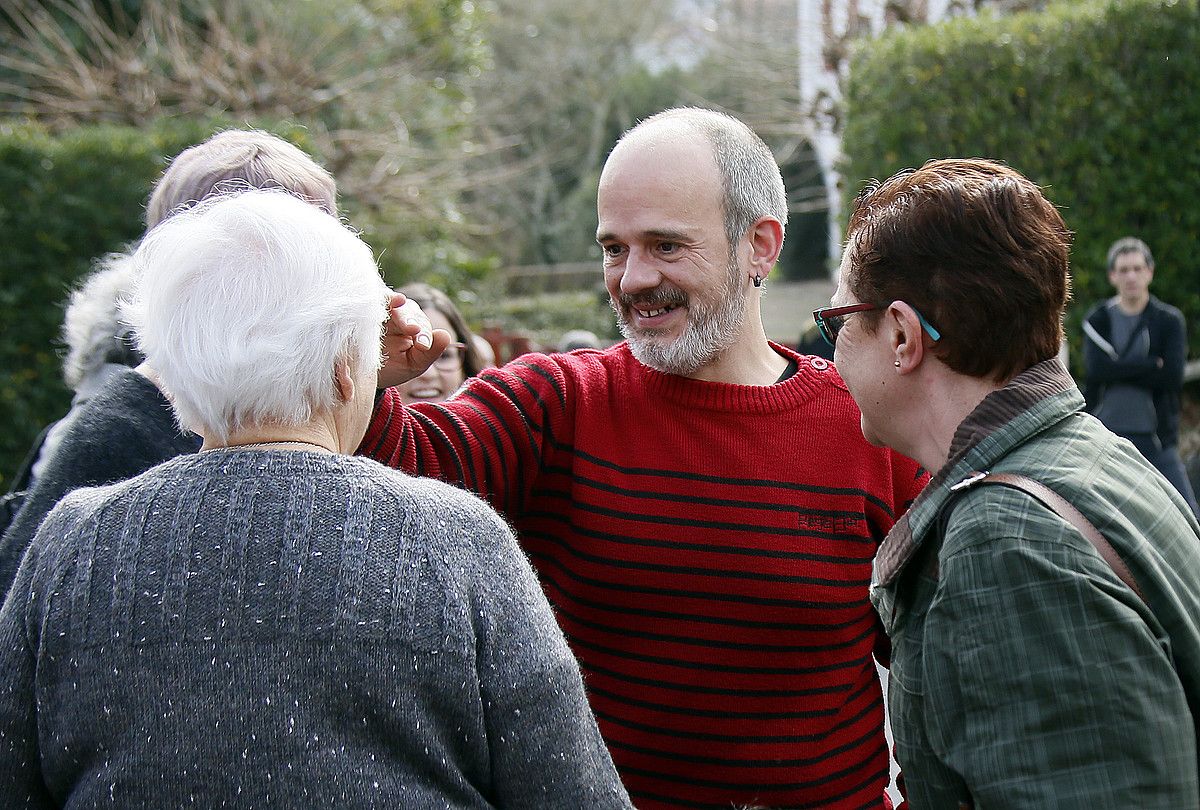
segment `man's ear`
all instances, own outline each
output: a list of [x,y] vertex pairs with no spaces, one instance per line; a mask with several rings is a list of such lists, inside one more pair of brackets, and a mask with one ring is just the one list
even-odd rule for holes
[[355,387],[352,373],[347,358],[341,358],[335,362],[334,375],[335,384],[339,398],[342,403],[347,403],[353,400],[355,393]]
[[749,258],[751,276],[766,277],[775,264],[782,248],[784,234],[782,225],[775,217],[763,216],[752,225],[747,234],[750,253]]

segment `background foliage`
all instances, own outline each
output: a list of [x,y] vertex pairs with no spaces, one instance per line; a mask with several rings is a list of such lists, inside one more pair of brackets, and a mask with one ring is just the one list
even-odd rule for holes
[[963,19],[933,27],[896,32],[862,44],[853,61],[847,96],[846,177],[879,178],[941,156],[1000,158],[1043,186],[1076,234],[1072,257],[1075,300],[1068,313],[1067,331],[1075,350],[1079,349],[1079,321],[1093,303],[1112,294],[1103,264],[1108,246],[1119,237],[1136,234],[1149,244],[1158,263],[1152,292],[1182,309],[1189,322],[1193,357],[1200,348],[1200,285],[1197,273],[1200,214],[1195,188],[1200,172],[1196,135],[1200,130],[1200,94],[1193,92],[1200,74],[1200,3],[1195,0],[1093,0],[1049,6],[1046,11],[1000,18]]
[[[222,126],[257,126],[285,134],[337,176],[343,212],[375,248],[389,281],[427,280],[456,295],[475,324],[527,330],[545,344],[572,325],[615,336],[597,275],[572,293],[530,297],[516,291],[499,269],[546,262],[598,262],[594,242],[596,181],[609,147],[636,120],[670,105],[695,104],[725,109],[747,121],[771,145],[785,170],[792,211],[782,275],[827,268],[823,188],[807,140],[797,89],[797,15],[793,1],[601,0],[53,0],[6,0],[0,4],[0,172],[9,193],[0,203],[0,313],[7,340],[0,345],[0,488],[40,426],[66,412],[68,397],[59,380],[55,343],[66,292],[95,257],[138,236],[146,192],[168,158]],[[1051,6],[1045,14],[966,20],[891,34],[861,46],[853,62],[846,117],[850,183],[948,154],[1002,157],[1045,186],[1077,233],[1072,337],[1082,308],[1108,293],[1101,262],[1111,240],[1130,231],[1147,238],[1159,258],[1156,292],[1185,309],[1196,335],[1200,298],[1192,256],[1200,211],[1187,195],[1197,168],[1198,0],[1088,0]],[[1024,9],[1042,0],[1009,0],[993,5]],[[853,42],[862,26],[849,26],[844,41]]]
[[[610,144],[640,117],[679,103],[725,107],[755,127],[804,180],[806,168],[792,160],[803,141],[795,103],[795,65],[795,11],[788,2],[743,4],[704,0],[656,4],[635,0],[160,0],[6,0],[0,4],[0,169],[11,193],[0,205],[0,243],[14,247],[0,266],[0,315],[6,330],[0,386],[0,489],[41,426],[65,413],[69,398],[59,379],[56,342],[65,294],[97,256],[139,236],[146,192],[170,156],[222,126],[260,126],[296,140],[336,176],[343,213],[375,249],[389,282],[423,279],[456,295],[474,323],[527,331],[546,344],[574,325],[615,338],[612,317],[602,293],[595,242],[595,185]],[[497,269],[514,265],[596,261],[596,276],[576,292],[517,297]]]
[[472,183],[467,167],[473,104],[467,86],[481,73],[487,51],[481,31],[486,15],[474,3],[448,0],[224,0],[8,0],[0,17],[0,113],[34,119],[53,133],[99,123],[153,126],[162,119],[223,119],[241,125],[286,120],[306,129],[308,148],[335,176],[348,213],[379,249],[384,270],[392,279],[407,279],[436,263],[441,276],[470,278],[487,269],[471,246],[459,195]]

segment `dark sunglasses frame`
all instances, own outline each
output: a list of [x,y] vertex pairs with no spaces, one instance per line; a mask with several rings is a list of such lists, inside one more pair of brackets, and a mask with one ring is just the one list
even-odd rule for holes
[[[842,306],[821,308],[813,311],[814,320],[822,336],[830,346],[835,346],[837,337],[844,325],[847,316],[855,313],[882,309],[879,305],[863,302]],[[941,339],[940,332],[927,321],[914,306],[913,310],[916,314],[923,328],[935,342]]]

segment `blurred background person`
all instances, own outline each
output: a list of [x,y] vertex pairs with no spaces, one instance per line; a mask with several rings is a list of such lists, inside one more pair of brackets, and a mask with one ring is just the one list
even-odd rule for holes
[[67,350],[63,362],[63,379],[74,392],[70,412],[50,427],[31,467],[30,483],[34,482],[60,443],[71,420],[93,396],[101,390],[108,378],[121,370],[139,365],[144,360],[133,344],[131,330],[120,319],[120,299],[132,290],[134,277],[131,257],[126,253],[113,253],[100,260],[96,268],[71,295],[65,312],[62,335]]
[[561,352],[567,352],[582,348],[597,349],[603,348],[603,344],[597,335],[589,330],[579,329],[573,329],[565,332],[559,340],[557,350]]
[[1112,431],[1130,440],[1182,495],[1195,515],[1200,515],[1195,496],[1178,450],[1180,401],[1187,350],[1186,324],[1181,311],[1150,294],[1155,264],[1149,247],[1141,239],[1126,237],[1116,241],[1107,252],[1107,278],[1118,294],[1090,310],[1084,322],[1085,391],[1090,411]]
[[38,435],[12,478],[8,492],[0,497],[0,536],[7,529],[34,484],[61,441],[72,419],[115,372],[138,365],[143,359],[132,344],[128,327],[119,321],[119,300],[132,289],[133,269],[128,253],[115,253],[101,258],[93,271],[71,295],[64,317],[62,339],[67,349],[62,366],[63,379],[73,392],[71,407],[64,417],[46,426]]
[[[1084,399],[1058,356],[1069,284],[1070,233],[1054,205],[1028,179],[1002,164],[979,160],[940,160],[867,186],[852,211],[834,306],[814,314],[835,349],[836,366],[859,407],[864,436],[917,460],[936,475],[878,549],[871,596],[893,641],[888,696],[896,751],[912,807],[1088,810],[1099,807],[1176,808],[1200,804],[1196,719],[1200,713],[1200,526],[1167,480],[1130,445],[1083,411]],[[986,472],[1021,476],[1038,491],[982,482]],[[1103,536],[1089,542],[1086,523]]]
[[444,292],[426,283],[411,283],[398,289],[406,298],[418,304],[427,316],[433,328],[447,330],[452,336],[452,342],[435,362],[421,375],[397,387],[403,402],[410,404],[421,402],[441,402],[453,395],[467,379],[474,376],[483,369],[494,365],[494,357],[490,359],[484,355],[480,344],[488,345],[469,328],[460,311]]
[[[74,409],[39,463],[37,480],[31,482],[0,541],[0,595],[9,587],[21,556],[43,518],[61,497],[77,487],[108,483],[129,478],[170,457],[197,450],[200,439],[180,429],[148,366],[136,370],[111,367],[96,392]],[[147,232],[176,212],[228,186],[283,189],[336,216],[336,188],[333,177],[297,147],[267,132],[232,130],[215,134],[206,141],[181,152],[169,166],[151,194],[146,211]],[[115,311],[116,303],[130,292],[133,278],[127,255],[113,257],[83,285],[68,311],[66,334],[71,347],[63,370],[69,379],[78,371],[82,379],[104,364],[110,348],[126,345],[125,329]],[[85,313],[93,309],[108,314],[88,327]],[[133,362],[137,356],[132,351],[122,362]]]
[[130,314],[141,350],[157,373],[181,424],[204,440],[199,453],[179,456],[121,484],[77,490],[53,510],[38,532],[0,615],[0,790],[14,806],[176,806],[626,808],[630,806],[587,704],[580,673],[530,567],[504,522],[479,499],[449,485],[406,475],[351,455],[371,416],[389,294],[368,247],[332,216],[283,192],[251,191],[204,203],[151,231],[134,256],[143,271]]

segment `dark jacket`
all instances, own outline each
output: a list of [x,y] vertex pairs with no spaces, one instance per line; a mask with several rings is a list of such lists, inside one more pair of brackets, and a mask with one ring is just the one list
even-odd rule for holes
[[170,458],[197,451],[201,445],[199,437],[181,430],[176,423],[169,402],[155,384],[131,368],[114,374],[97,394],[85,404],[73,418],[59,446],[32,487],[25,494],[24,501],[0,539],[0,600],[8,590],[25,551],[45,516],[66,494],[80,487],[100,485],[128,479]]
[[1163,448],[1178,444],[1180,396],[1187,349],[1185,320],[1179,310],[1151,296],[1143,315],[1144,328],[1149,331],[1149,357],[1131,358],[1121,356],[1123,347],[1111,346],[1112,326],[1107,301],[1097,305],[1086,316],[1084,323],[1091,326],[1091,333],[1085,326],[1084,353],[1086,376],[1085,393],[1088,411],[1094,413],[1109,384],[1116,383],[1145,387],[1152,392],[1157,418],[1157,434]]

